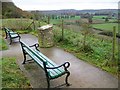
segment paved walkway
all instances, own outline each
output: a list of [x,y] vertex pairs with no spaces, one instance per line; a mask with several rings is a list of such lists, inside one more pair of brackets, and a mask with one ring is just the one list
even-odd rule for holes
[[[71,74],[69,78],[69,82],[71,83],[71,86],[67,87],[65,85],[61,85],[64,84],[64,80],[65,76],[59,78],[51,81],[51,87],[64,88],[118,88],[118,79],[113,76],[85,62],[81,60],[80,60],[73,55],[61,49],[56,47],[51,47],[53,48],[42,48],[40,49],[42,53],[46,55],[49,58],[55,62],[59,65],[64,63],[65,61],[69,61],[71,65],[70,66],[69,70]],[[17,62],[20,67],[20,68],[30,80],[31,84],[33,88],[43,88],[47,87],[47,84],[44,71],[40,68],[39,68],[37,64],[33,62],[22,65],[23,57],[22,52],[20,46],[21,45],[17,42],[10,45],[9,46],[9,50],[3,51],[2,53],[4,58],[6,56],[15,57],[17,58]],[[23,34],[21,40],[28,44],[29,45],[36,44],[34,43],[38,42],[36,37],[32,35],[27,34]]]

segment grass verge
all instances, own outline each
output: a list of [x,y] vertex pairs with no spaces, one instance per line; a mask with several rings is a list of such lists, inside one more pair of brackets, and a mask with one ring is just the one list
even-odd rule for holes
[[0,37],[0,51],[3,50],[7,50],[8,48],[8,47],[4,39]]
[[7,58],[2,58],[0,61],[1,64],[2,62],[2,87],[5,88],[31,88],[30,82],[29,81],[23,74],[20,70],[17,64],[16,63],[16,59],[14,58],[5,57]]

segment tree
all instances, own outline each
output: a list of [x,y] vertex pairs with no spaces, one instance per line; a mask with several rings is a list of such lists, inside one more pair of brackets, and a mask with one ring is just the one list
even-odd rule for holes
[[109,20],[106,16],[105,21],[106,22],[110,21]]
[[35,11],[34,14],[34,18],[35,20],[39,20],[40,19],[40,15],[38,11]]
[[88,17],[88,22],[91,24],[93,21],[91,16]]
[[47,23],[50,24],[50,16],[48,16],[48,20]]

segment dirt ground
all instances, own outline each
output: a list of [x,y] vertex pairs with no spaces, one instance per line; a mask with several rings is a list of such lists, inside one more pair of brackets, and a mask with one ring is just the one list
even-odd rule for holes
[[[40,51],[49,58],[59,65],[63,64],[66,61],[70,62],[71,65],[70,66],[68,70],[70,71],[69,83],[72,84],[68,87],[65,84],[64,86],[65,75],[59,78],[55,79],[50,82],[51,87],[53,88],[118,88],[118,79],[110,74],[95,67],[81,60],[80,60],[73,55],[57,47],[53,47],[49,48],[40,48]],[[9,45],[9,50],[2,51],[2,57],[16,57],[17,59],[17,63],[20,67],[20,68],[26,76],[30,81],[31,84],[33,88],[45,88],[47,87],[46,76],[45,78],[45,73],[34,61],[24,64],[24,65],[22,64],[23,60],[23,56],[20,44],[19,42],[15,42],[18,40],[14,40],[16,41],[11,44],[13,45]],[[21,41],[25,42],[26,44],[31,45],[37,43],[38,41],[36,37],[32,35],[28,34],[24,34],[22,35],[21,36]],[[7,42],[9,42],[8,40]]]

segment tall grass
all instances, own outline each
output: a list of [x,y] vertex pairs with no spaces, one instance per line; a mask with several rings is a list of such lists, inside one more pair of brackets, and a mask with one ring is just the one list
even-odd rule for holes
[[7,50],[8,48],[8,46],[4,39],[0,37],[0,51],[3,50]]
[[[24,30],[28,28],[29,31],[29,29],[33,30],[34,28],[33,24],[31,24],[33,21],[32,19],[16,18],[12,18],[14,19],[2,19],[2,26],[6,27],[17,30]],[[35,25],[35,29],[37,29],[39,27],[39,22],[37,21],[35,21],[34,20]],[[42,22],[40,24],[43,25],[46,23]]]
[[3,35],[2,30],[0,30],[0,51],[3,50],[7,50],[8,48],[8,46],[6,42],[5,43],[4,34]]
[[[103,66],[104,62],[109,61],[111,59],[112,51],[112,41],[108,39],[98,38],[98,36],[92,35],[87,36],[86,43],[87,43],[86,48],[87,49],[83,50],[83,41],[84,43],[83,38],[84,38],[81,32],[77,33],[72,30],[65,30],[64,33],[64,41],[61,41],[61,29],[58,30],[56,27],[54,30],[55,37],[54,35],[55,41],[59,47],[63,48],[67,51],[72,53],[77,57],[82,60],[86,61],[90,63],[107,71],[113,74],[117,75],[117,66],[113,67],[111,67]],[[118,59],[118,46],[117,44],[115,51],[115,57],[117,61]]]

